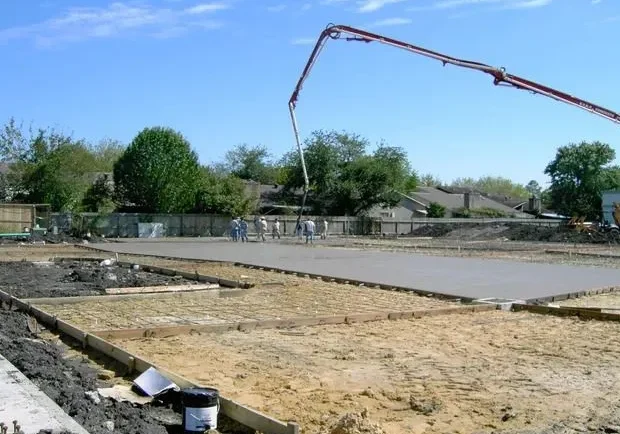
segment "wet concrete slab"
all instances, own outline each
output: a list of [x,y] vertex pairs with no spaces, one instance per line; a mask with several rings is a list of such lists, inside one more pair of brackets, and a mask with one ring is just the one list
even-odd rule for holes
[[359,280],[388,285],[400,286],[469,298],[485,298],[492,297],[527,300],[620,285],[620,269],[600,268],[582,266],[528,263],[504,260],[428,256],[408,253],[329,248],[317,246],[250,243],[214,242],[162,242],[145,243],[135,242],[102,244],[92,244],[91,246],[113,252],[132,254],[142,254],[193,259],[239,262],[258,266],[280,268],[298,272],[328,275],[338,278]]

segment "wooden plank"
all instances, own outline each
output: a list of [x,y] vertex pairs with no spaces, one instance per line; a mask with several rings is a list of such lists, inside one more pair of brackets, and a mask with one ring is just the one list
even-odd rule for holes
[[31,313],[37,320],[51,329],[57,329],[57,318],[54,316],[42,310],[35,307],[31,307]]
[[92,334],[108,340],[123,339],[146,338],[163,338],[185,334],[198,333],[222,333],[239,330],[239,323],[233,321],[232,323],[212,324],[201,324],[170,326],[164,326],[143,328],[123,329],[115,329],[91,331]]
[[366,322],[370,322],[386,320],[390,317],[388,312],[380,312],[378,313],[364,313],[347,315],[345,318],[345,323],[349,324]]
[[249,293],[247,289],[231,288],[224,289],[203,290],[188,292],[151,293],[141,294],[124,294],[112,295],[90,296],[60,297],[40,298],[27,299],[21,300],[32,305],[54,305],[77,304],[86,302],[91,303],[108,302],[121,301],[131,299],[142,299],[146,298],[150,299],[163,298],[183,298],[184,296],[203,295],[207,295],[216,297],[223,296],[237,296]]
[[538,314],[543,314],[559,316],[574,316],[583,319],[590,319],[604,321],[620,321],[620,314],[614,313],[606,313],[599,310],[568,307],[556,307],[525,304],[515,304],[513,307],[513,311],[517,312],[521,311],[525,311]]
[[248,408],[233,400],[224,398],[220,398],[221,409],[224,414],[233,419],[262,433],[277,434],[290,434],[295,433],[289,426],[277,420],[255,410],[249,410]]
[[480,312],[496,310],[497,306],[493,304],[483,304],[471,306],[399,312],[381,312],[313,317],[294,317],[286,319],[273,319],[257,321],[248,321],[217,324],[194,324],[127,329],[120,329],[98,330],[91,333],[106,339],[128,339],[149,337],[160,338],[193,333],[224,333],[232,331],[240,331],[247,332],[257,329],[292,328],[311,326],[344,324],[349,323],[379,321],[386,320],[420,318],[426,316],[430,316]]
[[105,293],[113,295],[146,293],[162,293],[183,292],[187,292],[212,289],[216,289],[220,286],[218,284],[193,284],[169,286],[157,286],[135,287],[109,288],[105,289]]

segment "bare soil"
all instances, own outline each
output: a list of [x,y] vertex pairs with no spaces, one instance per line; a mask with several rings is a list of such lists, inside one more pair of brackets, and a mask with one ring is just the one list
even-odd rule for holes
[[96,391],[98,387],[110,387],[107,383],[98,379],[98,372],[84,360],[68,358],[65,346],[60,343],[55,344],[32,334],[27,327],[27,315],[18,312],[0,309],[0,353],[89,432],[93,434],[105,434],[110,432],[105,424],[109,421],[114,422],[115,432],[166,434],[173,431],[173,426],[168,427],[160,420],[165,419],[179,419],[171,409],[163,407],[158,408],[154,411],[151,406],[135,407],[128,403],[121,403],[102,398],[98,404],[87,397],[86,392]]
[[172,277],[114,266],[101,266],[98,262],[86,261],[34,264],[30,262],[0,262],[0,289],[19,298],[60,297],[99,295],[104,294],[106,288],[153,286],[189,283],[196,283],[178,276]]
[[201,324],[214,324],[228,322],[322,316],[328,315],[434,309],[460,305],[460,303],[443,301],[430,297],[423,297],[410,293],[388,291],[305,279],[297,278],[303,282],[295,284],[289,281],[271,285],[264,283],[250,290],[225,292],[215,295],[210,291],[196,293],[172,294],[163,297],[122,300],[108,300],[86,301],[74,304],[48,305],[42,304],[38,306],[49,313],[56,315],[84,329],[91,330],[150,327],[160,325]]
[[312,327],[293,331],[267,330],[219,335],[199,334],[160,339],[121,340],[116,343],[127,349],[189,378],[218,387],[231,397],[284,420],[297,420],[306,433],[329,433],[345,414],[367,411],[369,420],[376,422],[387,434],[410,433],[530,432],[535,433],[605,431],[620,423],[617,411],[620,401],[617,390],[620,385],[620,324],[604,322],[584,322],[577,319],[497,311],[485,313],[348,325]]

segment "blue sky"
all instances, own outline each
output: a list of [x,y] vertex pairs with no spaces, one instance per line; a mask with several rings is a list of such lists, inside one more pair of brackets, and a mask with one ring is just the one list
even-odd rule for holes
[[[0,7],[0,55],[2,59],[0,122],[12,117],[41,126],[52,126],[93,141],[108,137],[128,142],[144,126],[165,125],[183,131],[205,163],[221,159],[227,149],[239,143],[264,144],[277,156],[295,147],[286,103],[317,37],[329,22],[360,27],[458,57],[506,67],[507,71],[545,84],[620,112],[620,87],[617,80],[620,69],[620,0],[224,0],[215,3],[196,0],[87,1],[73,0],[36,1],[2,0]],[[493,86],[490,76],[449,66],[387,46],[330,40],[300,95],[297,112],[302,138],[315,129],[342,129],[358,133],[375,142],[381,139],[406,149],[415,168],[447,180],[465,176],[502,175],[523,183],[531,179],[547,182],[542,172],[560,145],[579,140],[602,140],[619,149],[620,125],[550,99],[515,90]]]

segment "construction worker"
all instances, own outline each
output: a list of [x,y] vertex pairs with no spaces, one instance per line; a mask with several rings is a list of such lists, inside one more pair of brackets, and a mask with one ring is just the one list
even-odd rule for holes
[[328,222],[325,218],[323,221],[322,228],[322,230],[320,236],[321,239],[326,239],[328,230]]
[[302,240],[302,235],[304,232],[305,222],[301,222],[299,219],[296,224],[296,227],[295,232],[297,236],[300,241]]
[[238,239],[239,235],[239,221],[235,218],[233,218],[230,223],[230,237],[235,243]]
[[256,233],[256,239],[259,240],[260,240],[260,230],[261,224],[260,219],[258,215],[256,215],[254,219],[254,225]]
[[280,229],[280,223],[278,218],[276,218],[272,226],[272,238],[274,239],[277,237],[279,239],[281,238]]
[[239,228],[241,242],[247,242],[249,241],[247,235],[248,228],[248,224],[243,217],[240,217]]
[[267,233],[268,228],[268,224],[264,216],[260,218],[259,235],[259,240],[266,241],[265,236],[266,231]]
[[306,244],[310,243],[313,244],[313,239],[315,230],[315,226],[316,226],[313,220],[312,220],[309,216],[305,222],[305,226]]

